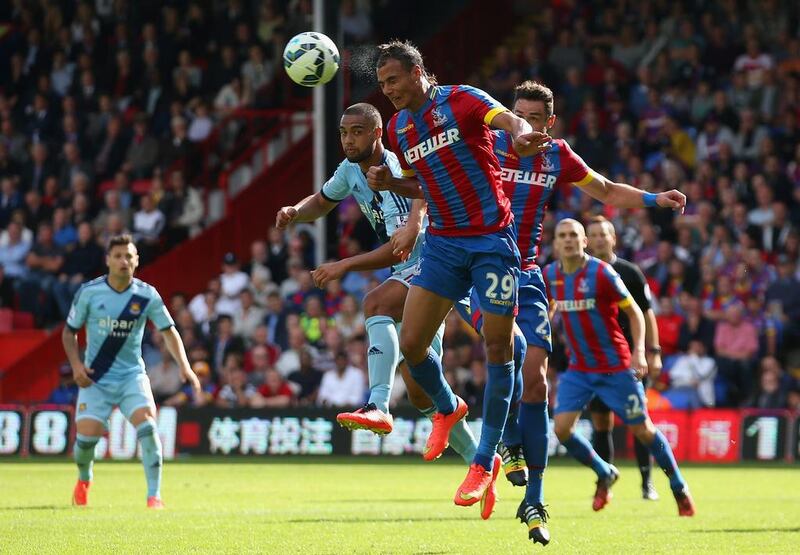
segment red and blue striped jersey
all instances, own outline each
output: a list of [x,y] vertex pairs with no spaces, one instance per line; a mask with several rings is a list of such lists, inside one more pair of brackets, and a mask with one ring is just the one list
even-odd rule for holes
[[517,241],[522,260],[521,270],[529,270],[534,268],[542,233],[542,225],[546,211],[557,188],[573,183],[580,186],[588,182],[593,178],[592,173],[584,161],[573,151],[564,139],[551,140],[551,148],[547,151],[530,157],[521,157],[513,150],[513,138],[509,132],[496,130],[492,132],[494,139],[494,152],[501,166],[501,177],[504,191],[511,203],[511,208],[517,229]]
[[558,261],[546,266],[543,273],[549,298],[559,310],[569,355],[569,369],[585,372],[618,372],[630,369],[631,355],[630,350],[617,318],[619,309],[629,306],[633,300],[622,280],[610,264],[587,255],[584,266],[571,274],[564,274]]
[[430,224],[428,230],[435,235],[456,236],[481,235],[494,232],[509,225],[513,220],[509,202],[502,191],[499,162],[493,152],[491,131],[488,125],[496,115],[508,110],[483,91],[466,85],[451,86],[431,86],[425,103],[416,113],[404,108],[396,113],[387,124],[388,140],[391,148],[398,156],[405,177],[416,176],[422,187],[427,203]]

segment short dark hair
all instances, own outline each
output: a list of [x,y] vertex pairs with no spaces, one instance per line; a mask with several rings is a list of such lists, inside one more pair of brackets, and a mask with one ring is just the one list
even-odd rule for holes
[[364,117],[374,128],[382,128],[382,119],[379,111],[374,105],[367,103],[358,103],[350,106],[344,110],[343,115],[352,115]]
[[438,84],[435,75],[429,73],[425,68],[422,55],[419,50],[412,42],[408,41],[392,40],[390,42],[378,45],[378,57],[376,67],[379,68],[386,64],[388,60],[393,59],[399,61],[406,71],[411,71],[416,64],[421,68],[423,76],[432,84]]
[[130,244],[136,245],[133,238],[130,234],[122,234],[116,235],[109,239],[106,251],[109,254],[113,248],[117,246],[124,246]]
[[514,102],[521,99],[536,101],[542,101],[545,105],[546,116],[549,117],[553,115],[554,111],[554,99],[552,90],[543,84],[532,80],[528,80],[515,87],[515,93]]
[[593,225],[600,224],[608,224],[608,225],[615,236],[616,231],[614,226],[612,222],[602,215],[595,215],[590,218],[586,223],[586,227],[587,229]]

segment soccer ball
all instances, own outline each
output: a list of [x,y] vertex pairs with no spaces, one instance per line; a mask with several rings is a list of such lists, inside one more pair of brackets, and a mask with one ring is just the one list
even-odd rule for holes
[[289,77],[297,84],[308,87],[312,87],[324,84],[331,80],[338,70],[340,58],[337,47],[331,39],[322,33],[312,32],[304,32],[293,37],[286,45],[283,56],[285,70]]

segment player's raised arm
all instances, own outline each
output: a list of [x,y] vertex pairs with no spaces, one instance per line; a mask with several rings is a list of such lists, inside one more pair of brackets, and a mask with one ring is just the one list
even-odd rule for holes
[[329,282],[339,279],[345,274],[350,271],[366,271],[387,268],[401,261],[400,257],[393,254],[392,244],[387,242],[374,250],[340,260],[321,264],[318,268],[311,272],[312,279],[317,287],[322,288]]
[[196,400],[201,394],[201,386],[198,378],[190,366],[180,334],[173,325],[162,331],[164,342],[170,354],[178,365],[180,370],[181,378],[183,382],[189,381],[194,391]]
[[686,204],[686,195],[674,189],[659,193],[652,193],[646,192],[627,184],[614,182],[602,175],[590,169],[584,181],[576,183],[588,194],[594,198],[606,204],[620,208],[631,208],[652,207],[656,206],[683,211]]
[[308,196],[294,205],[282,207],[276,214],[276,227],[281,230],[285,229],[292,223],[296,221],[301,222],[310,222],[328,214],[339,203],[326,199],[320,191],[316,193]]

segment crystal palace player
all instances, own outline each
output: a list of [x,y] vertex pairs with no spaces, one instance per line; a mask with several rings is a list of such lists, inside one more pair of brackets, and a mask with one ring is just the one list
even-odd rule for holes
[[[368,293],[363,302],[369,346],[367,355],[370,393],[366,406],[354,411],[338,414],[337,421],[347,429],[367,429],[378,434],[392,433],[393,421],[388,408],[395,370],[401,361],[397,327],[401,320],[410,280],[418,265],[421,242],[415,246],[418,234],[426,223],[424,216],[424,201],[406,199],[388,191],[376,192],[368,188],[364,174],[371,165],[386,164],[395,175],[401,175],[400,165],[394,153],[385,149],[381,141],[383,128],[380,113],[372,104],[358,103],[347,108],[341,118],[339,131],[341,145],[346,157],[320,191],[291,206],[281,207],[276,216],[276,227],[284,230],[292,221],[309,222],[327,214],[349,195],[353,197],[383,244],[372,251],[321,265],[311,274],[316,285],[323,288],[328,281],[339,279],[347,272],[392,267],[393,273],[386,281]],[[450,440],[454,449],[470,463],[476,451],[475,439],[465,421],[461,421],[450,431]],[[400,367],[406,383],[410,402],[431,418],[434,412],[430,400],[409,375],[404,363]],[[408,249],[395,255],[388,239],[404,233],[410,237]],[[432,349],[441,354],[441,329],[433,340]]]
[[[651,306],[651,296],[647,282],[640,269],[629,261],[617,257],[614,251],[616,243],[616,236],[613,224],[602,216],[596,216],[589,221],[587,228],[589,249],[592,255],[610,264],[619,275],[632,296],[634,301],[643,313],[645,321],[645,344],[648,367],[648,377],[642,381],[646,388],[647,381],[656,379],[661,370],[661,352],[655,314]],[[589,408],[591,412],[593,427],[592,445],[605,462],[614,463],[613,428],[613,416],[610,409],[596,396],[590,403]],[[657,500],[658,496],[651,479],[651,458],[649,450],[638,439],[634,441],[635,455],[642,479],[642,497],[648,500]],[[631,340],[630,327],[626,315],[620,311],[619,317],[621,329],[630,345]]]
[[[598,479],[592,507],[596,511],[601,510],[611,498],[610,488],[619,477],[617,469],[600,458],[585,438],[574,432],[575,423],[587,402],[596,395],[628,425],[635,436],[647,446],[657,462],[667,475],[681,516],[692,516],[695,511],[693,502],[666,438],[657,430],[648,416],[643,386],[639,380],[647,371],[644,349],[644,318],[619,276],[608,263],[585,254],[587,239],[583,226],[575,220],[565,219],[557,225],[555,233],[555,249],[559,260],[547,266],[543,272],[549,297],[561,315],[565,340],[569,353],[569,368],[560,376],[554,413],[556,434],[559,440],[576,459],[594,470]],[[618,322],[617,315],[619,309],[624,310],[630,321],[633,349],[629,348]]]
[[[160,493],[162,462],[162,448],[155,423],[155,406],[149,380],[143,364],[141,345],[145,326],[148,320],[152,321],[163,334],[165,345],[179,367],[182,380],[190,382],[196,394],[200,394],[200,383],[188,362],[182,341],[170,315],[155,288],[133,277],[139,260],[136,248],[130,234],[112,237],[109,242],[106,260],[109,270],[107,275],[84,283],[76,293],[62,335],[62,341],[79,389],[76,411],[77,434],[74,449],[74,456],[80,474],[73,493],[73,505],[87,505],[95,447],[103,434],[113,407],[117,406],[134,427],[140,444],[147,485],[147,507],[155,509],[163,508]],[[79,356],[77,331],[86,325],[87,346],[84,363]]]
[[[534,542],[549,543],[549,533],[545,526],[547,515],[543,506],[542,478],[547,462],[548,438],[547,387],[546,377],[548,353],[552,350],[550,336],[549,307],[541,272],[536,263],[544,216],[556,189],[574,184],[591,196],[607,204],[619,207],[640,207],[650,204],[680,209],[686,202],[683,194],[674,190],[655,195],[649,194],[625,184],[611,182],[588,167],[563,139],[554,139],[545,152],[529,157],[518,157],[507,132],[494,130],[494,152],[500,163],[504,190],[510,201],[518,236],[517,241],[522,257],[522,268],[519,285],[519,314],[516,321],[527,345],[523,368],[524,388],[518,410],[518,426],[511,413],[503,436],[502,452],[507,478],[516,485],[525,483],[524,467],[530,470],[525,498],[518,509],[518,517],[529,526],[529,536]],[[526,81],[515,88],[514,113],[528,121],[535,131],[548,132],[555,122],[553,92],[541,83]],[[482,324],[477,298],[472,294],[468,302],[458,303],[456,307],[464,318],[480,333]],[[514,401],[520,400],[515,389]],[[512,414],[518,407],[512,403]]]
[[489,125],[507,130],[514,139],[516,150],[531,156],[550,138],[543,133],[533,133],[528,123],[514,115],[481,90],[466,86],[437,86],[425,70],[420,52],[410,43],[393,42],[379,47],[377,75],[380,88],[398,110],[386,127],[391,149],[398,154],[405,179],[393,178],[387,166],[371,167],[367,176],[372,189],[389,190],[413,197],[423,192],[427,202],[430,223],[425,236],[419,272],[413,279],[404,311],[400,345],[413,377],[433,400],[437,410],[424,453],[425,460],[435,460],[447,446],[449,429],[468,414],[465,401],[455,396],[443,376],[441,360],[429,347],[437,330],[454,303],[465,297],[474,284],[484,317],[483,333],[489,360],[481,438],[474,462],[454,498],[457,505],[471,505],[481,501],[483,518],[488,518],[495,501],[494,483],[500,468],[494,456],[507,417],[514,381],[512,332],[517,304],[517,287],[520,260],[509,203],[502,191],[498,164],[493,152]]

